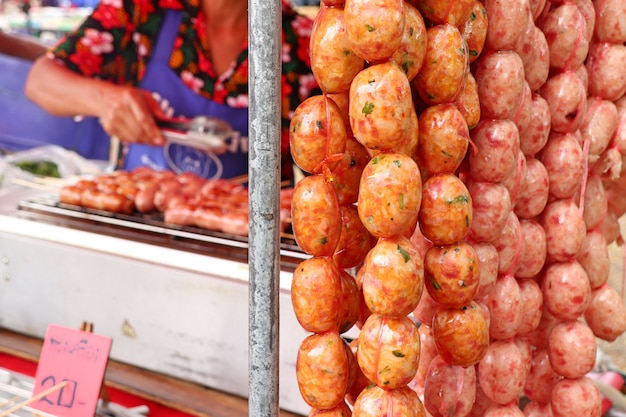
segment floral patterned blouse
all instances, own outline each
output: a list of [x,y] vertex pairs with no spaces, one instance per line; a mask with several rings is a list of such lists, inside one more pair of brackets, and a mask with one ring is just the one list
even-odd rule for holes
[[[200,0],[101,0],[95,10],[74,32],[70,33],[52,49],[53,58],[63,62],[70,70],[89,76],[121,84],[138,85],[144,75],[166,11],[170,9],[183,11],[183,17],[170,59],[170,66],[190,89],[216,102],[234,107],[248,107],[248,52],[247,43],[243,45],[234,65],[225,73],[218,77],[204,51],[208,48],[205,37],[205,18],[200,6]],[[310,68],[309,43],[313,23],[311,19],[295,12],[287,1],[283,0],[282,17],[283,21],[282,74],[282,131],[287,131],[291,114],[302,100],[320,92]],[[283,133],[283,151],[286,138]]]

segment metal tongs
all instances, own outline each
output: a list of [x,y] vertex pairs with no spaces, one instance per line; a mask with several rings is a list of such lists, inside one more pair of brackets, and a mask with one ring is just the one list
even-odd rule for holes
[[156,122],[166,142],[179,144],[210,152],[221,153],[225,151],[227,146],[227,140],[231,138],[234,132],[232,127],[225,121],[219,118],[207,116],[199,116],[192,119],[157,119]]

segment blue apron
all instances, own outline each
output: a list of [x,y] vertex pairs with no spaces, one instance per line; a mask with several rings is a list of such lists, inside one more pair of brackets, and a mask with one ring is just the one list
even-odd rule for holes
[[167,144],[163,147],[138,144],[125,144],[121,169],[129,170],[139,166],[146,166],[156,169],[168,169],[177,173],[190,172],[206,178],[229,178],[246,174],[248,169],[248,108],[233,108],[213,101],[197,94],[187,87],[179,77],[169,66],[169,60],[182,17],[182,11],[167,11],[151,60],[147,66],[145,75],[139,86],[143,89],[158,93],[162,98],[167,99],[174,111],[174,117],[182,117],[191,118],[198,115],[213,116],[227,121],[235,132],[234,136],[229,142],[229,149],[224,153],[219,155],[178,144]]

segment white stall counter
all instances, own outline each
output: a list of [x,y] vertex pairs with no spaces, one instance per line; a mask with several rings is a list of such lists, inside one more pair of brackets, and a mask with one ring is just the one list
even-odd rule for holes
[[[83,322],[94,323],[94,332],[113,337],[111,359],[193,382],[201,385],[244,397],[248,396],[248,267],[246,263],[178,249],[174,249],[23,218],[16,213],[16,202],[30,197],[35,193],[31,190],[24,190],[0,197],[0,327],[39,338],[44,336],[48,324],[53,323],[78,328]],[[280,341],[279,398],[281,409],[307,415],[310,408],[302,400],[297,384],[295,366],[299,345],[308,334],[301,328],[294,315],[289,291],[291,278],[290,271],[280,271]]]

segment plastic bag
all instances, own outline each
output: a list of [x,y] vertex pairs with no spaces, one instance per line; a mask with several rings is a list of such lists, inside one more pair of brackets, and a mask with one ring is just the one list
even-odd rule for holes
[[65,179],[71,178],[76,176],[93,175],[100,173],[104,170],[104,166],[93,161],[85,159],[75,152],[67,150],[57,145],[48,145],[6,155],[0,159],[0,188],[5,188],[10,186],[15,178],[28,181],[32,181],[39,176],[17,166],[26,163],[33,163],[45,161],[54,164],[58,170],[58,178]]

